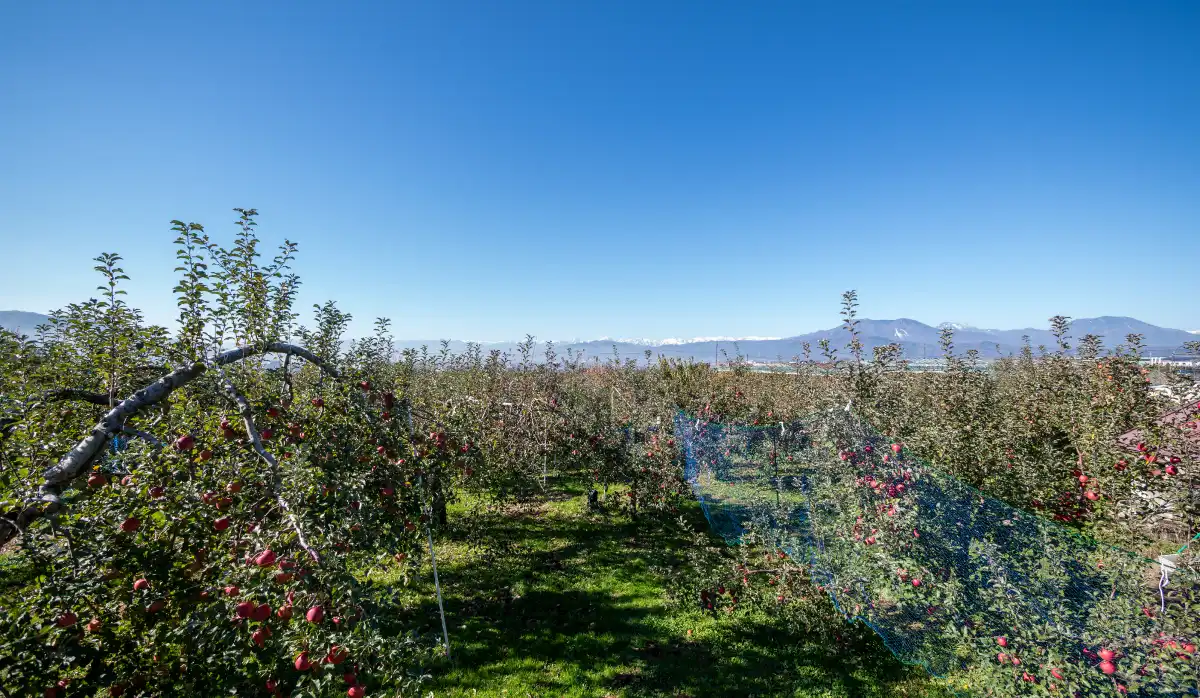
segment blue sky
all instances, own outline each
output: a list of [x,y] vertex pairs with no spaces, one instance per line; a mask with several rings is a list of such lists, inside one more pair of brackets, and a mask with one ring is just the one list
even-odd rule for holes
[[1005,327],[1044,326],[1049,315],[1131,315],[1155,324],[1200,330],[1200,4],[1193,2],[678,2],[439,2],[0,3],[0,309],[48,310],[90,296],[97,281],[90,259],[103,250],[125,255],[131,298],[153,320],[169,324],[174,313],[171,218],[202,222],[216,239],[231,241],[235,206],[257,207],[265,241],[298,240],[303,308],[334,298],[364,332],[376,316],[389,316],[399,337],[475,339],[785,335],[837,325],[839,293],[855,287],[865,316]]

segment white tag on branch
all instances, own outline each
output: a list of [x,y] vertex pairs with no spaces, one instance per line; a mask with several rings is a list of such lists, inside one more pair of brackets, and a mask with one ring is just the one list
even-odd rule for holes
[[1179,558],[1178,554],[1159,556],[1157,560],[1162,571],[1163,580],[1164,587],[1169,580],[1169,575],[1177,569],[1177,565]]

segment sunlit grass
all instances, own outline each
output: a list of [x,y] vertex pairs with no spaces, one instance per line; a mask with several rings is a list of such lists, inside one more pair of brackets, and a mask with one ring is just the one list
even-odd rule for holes
[[[820,638],[831,634],[789,627],[762,612],[748,611],[718,617],[669,603],[666,577],[683,564],[688,532],[667,519],[647,514],[634,521],[621,513],[588,513],[583,490],[559,483],[569,493],[554,501],[524,510],[494,511],[472,519],[465,504],[452,508],[450,528],[440,534],[436,545],[453,657],[428,667],[433,679],[421,690],[439,696],[846,696],[925,696],[942,694],[920,670],[904,667],[873,636],[853,630],[832,612],[825,621],[854,639],[841,646],[827,646]],[[401,592],[412,613],[405,621],[430,637],[442,633],[429,567],[423,563]],[[404,583],[398,567],[370,574],[375,583],[398,587]],[[682,513],[697,530],[706,524],[694,504]]]

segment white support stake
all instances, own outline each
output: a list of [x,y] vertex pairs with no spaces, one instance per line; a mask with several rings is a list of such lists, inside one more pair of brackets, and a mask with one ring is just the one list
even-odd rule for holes
[[[433,516],[432,507],[427,507],[427,513],[428,520],[426,526],[431,562],[435,584],[435,588],[443,632],[444,645],[447,657],[450,658],[450,649],[447,626],[434,549],[431,527]],[[408,429],[410,433],[410,442],[415,462],[416,450],[412,442],[414,431],[411,407],[411,403],[406,400],[405,405]],[[424,476],[421,481],[424,482]]]
[[[430,523],[427,522],[427,532],[436,592],[443,631],[444,644],[447,658],[450,658],[451,654],[448,636],[448,632],[442,596],[435,557]],[[432,515],[429,520],[432,521]]]

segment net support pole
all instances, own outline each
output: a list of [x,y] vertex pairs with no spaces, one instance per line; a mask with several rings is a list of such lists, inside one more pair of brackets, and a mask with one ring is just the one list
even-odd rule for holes
[[443,633],[444,646],[447,658],[451,658],[451,653],[448,635],[448,631],[438,573],[431,529],[432,515],[426,524],[427,534],[436,594]]
[[[781,504],[781,485],[779,477],[778,456],[779,439],[775,435],[772,429],[772,447],[771,458],[774,469],[774,477],[777,503],[776,514],[777,517],[781,516],[782,505]],[[781,424],[781,432],[782,430],[782,422]],[[778,520],[782,521],[782,517]]]
[[[433,542],[431,524],[432,526],[433,512],[431,506],[427,506],[427,516],[426,527],[431,563],[435,585],[435,589],[441,623],[443,631],[443,640],[447,658],[451,658],[451,653],[444,607]],[[406,418],[410,439],[410,445],[415,463],[416,459],[416,449],[413,443],[414,431],[411,404],[406,398],[404,402]],[[422,485],[426,484],[426,480],[422,476]],[[426,485],[426,495],[430,494]]]

